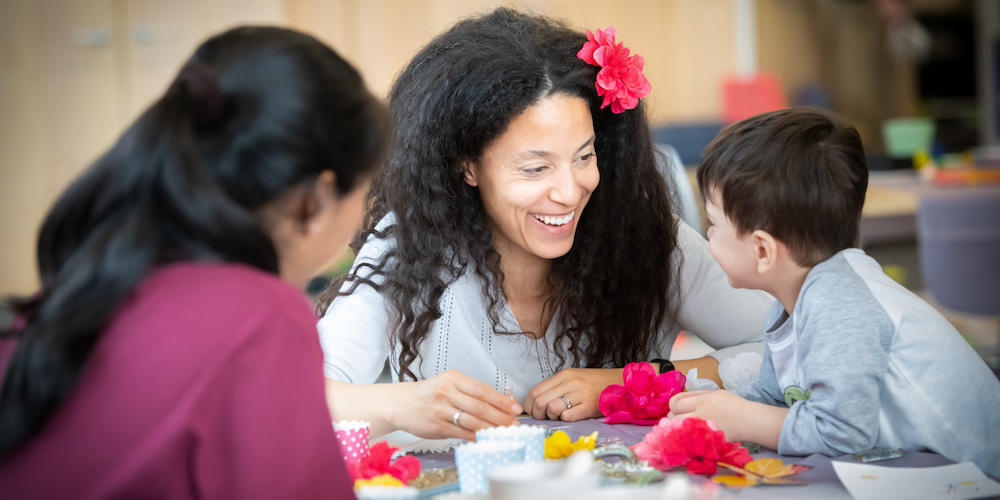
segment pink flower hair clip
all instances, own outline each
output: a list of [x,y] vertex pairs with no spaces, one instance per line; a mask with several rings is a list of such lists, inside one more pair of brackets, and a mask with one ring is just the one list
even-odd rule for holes
[[652,87],[642,72],[644,64],[643,56],[637,54],[631,55],[630,50],[621,43],[616,43],[615,39],[617,32],[612,26],[604,30],[586,31],[588,40],[577,54],[578,58],[591,65],[602,67],[596,78],[597,93],[604,98],[601,109],[611,105],[612,112],[617,114],[636,107],[639,99],[648,96]]

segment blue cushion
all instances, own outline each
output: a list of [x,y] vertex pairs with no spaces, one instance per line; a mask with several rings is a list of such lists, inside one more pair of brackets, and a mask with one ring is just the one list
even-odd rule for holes
[[692,123],[657,126],[652,129],[654,143],[669,144],[676,149],[684,165],[693,167],[697,165],[705,148],[721,131],[724,125],[720,122],[716,123]]

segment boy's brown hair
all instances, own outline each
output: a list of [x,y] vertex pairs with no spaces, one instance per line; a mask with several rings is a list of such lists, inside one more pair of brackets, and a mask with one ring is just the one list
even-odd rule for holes
[[799,107],[759,115],[727,127],[705,150],[697,171],[697,179],[702,197],[720,204],[726,216],[733,224],[740,237],[759,229],[766,231],[786,245],[797,263],[804,266],[812,266],[845,249],[860,245],[859,224],[868,181],[868,171],[862,142],[857,131],[832,113],[814,108]]

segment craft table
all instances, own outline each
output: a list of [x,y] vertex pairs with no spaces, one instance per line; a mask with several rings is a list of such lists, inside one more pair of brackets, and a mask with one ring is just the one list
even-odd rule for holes
[[[848,491],[843,487],[832,466],[833,461],[857,461],[850,455],[832,458],[817,454],[806,457],[796,457],[780,456],[775,452],[763,449],[752,455],[754,459],[767,458],[778,458],[787,463],[808,466],[812,468],[794,477],[803,485],[758,486],[737,491],[720,488],[718,498],[743,498],[851,499]],[[590,419],[572,423],[521,418],[521,425],[540,425],[565,431],[574,440],[598,430],[598,443],[619,440],[627,447],[639,443],[651,427],[624,424],[610,425],[604,423],[599,419]],[[929,467],[953,464],[952,460],[936,454],[926,452],[908,451],[902,458],[880,461],[876,465],[891,467]],[[623,491],[627,486],[613,487],[607,500],[618,498],[659,498],[655,496],[662,488],[662,482],[642,487],[632,487],[627,491]],[[446,469],[455,467],[454,456],[451,452],[416,454],[425,469],[432,468]],[[691,479],[696,484],[701,484],[709,480],[698,475]],[[457,491],[457,484],[453,488],[435,491],[434,495],[448,491]],[[489,498],[485,496],[466,495],[470,499]],[[434,498],[432,494],[420,498]]]

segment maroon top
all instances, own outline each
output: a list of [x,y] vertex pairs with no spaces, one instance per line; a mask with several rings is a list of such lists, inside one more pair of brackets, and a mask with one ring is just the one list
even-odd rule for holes
[[[0,459],[0,496],[7,498],[353,498],[352,484],[342,460],[325,401],[321,351],[314,316],[303,294],[271,275],[240,265],[187,263],[169,266],[154,273],[119,310],[102,336],[73,395],[51,418],[44,430],[11,455]],[[0,370],[6,371],[6,356],[0,356]]]

